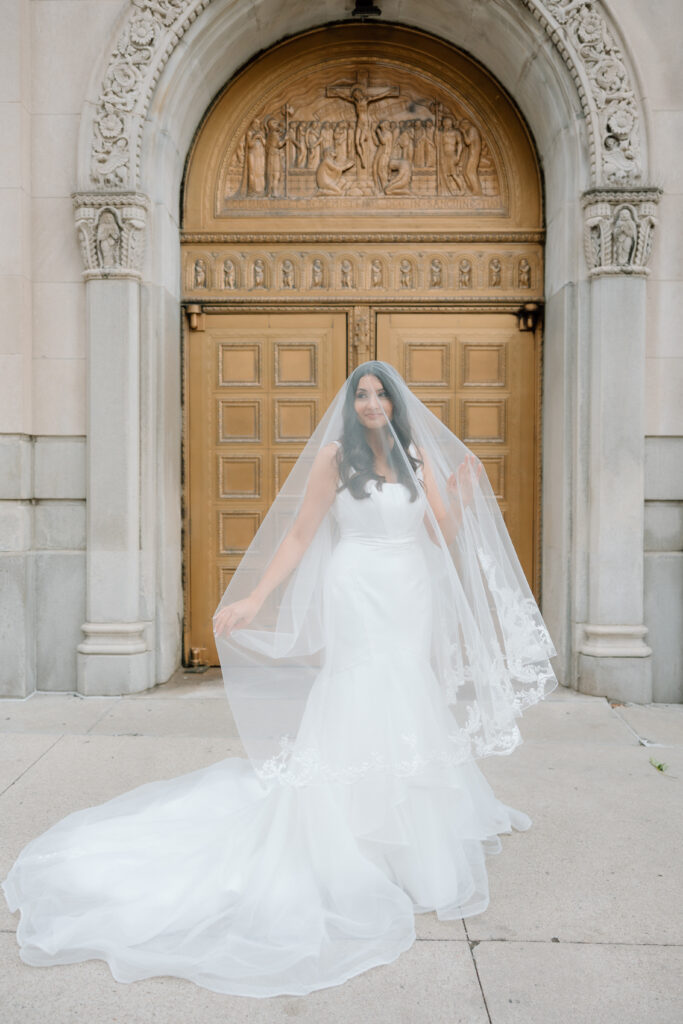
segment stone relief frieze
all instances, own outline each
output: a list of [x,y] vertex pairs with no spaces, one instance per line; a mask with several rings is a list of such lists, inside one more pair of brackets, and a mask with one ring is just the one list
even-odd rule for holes
[[[112,193],[77,193],[73,196],[77,232],[82,254],[86,278],[101,277],[140,277],[144,250],[145,232],[149,202],[146,196],[139,193],[116,192]],[[193,288],[207,287],[208,266],[204,259],[198,257],[193,266]]]
[[661,193],[660,189],[643,189],[623,190],[593,189],[583,195],[584,216],[584,249],[591,275],[635,273],[646,274],[656,222],[656,206]]
[[381,253],[359,247],[302,252],[294,249],[271,251],[261,249],[200,252],[190,246],[184,250],[184,294],[189,301],[200,299],[203,294],[233,300],[253,299],[318,298],[334,296],[338,299],[384,299],[388,294],[403,299],[411,295],[447,298],[449,293],[474,292],[512,294],[521,292],[541,297],[543,286],[540,249],[530,244],[521,251],[466,249],[462,246],[417,252],[395,249]]
[[378,201],[442,200],[438,204],[467,209],[498,210],[505,206],[498,160],[494,154],[489,130],[459,98],[435,87],[430,94],[429,83],[385,61],[379,66],[372,62],[305,75],[300,82],[288,82],[287,95],[256,101],[226,153],[218,181],[217,214],[310,203],[361,206],[369,196]]

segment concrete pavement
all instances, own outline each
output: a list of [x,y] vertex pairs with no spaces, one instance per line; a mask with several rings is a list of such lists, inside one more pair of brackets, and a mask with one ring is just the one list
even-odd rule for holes
[[[295,1019],[312,1024],[639,1024],[681,1024],[683,1012],[683,706],[618,706],[560,688],[546,702],[528,711],[520,723],[525,743],[510,756],[479,762],[499,798],[532,816],[532,830],[503,837],[503,853],[488,860],[492,903],[484,915],[443,924],[432,914],[417,917],[418,942],[393,964],[371,970],[341,986],[308,995],[261,1000],[221,996],[175,978],[160,978],[128,985],[117,984],[101,961],[38,970],[20,962],[14,934],[17,918],[0,902],[0,1018],[7,1024],[182,1024],[278,1024]],[[172,777],[241,752],[217,672],[197,676],[178,673],[170,683],[130,698],[100,698],[39,694],[24,700],[0,701],[0,870],[3,878],[24,843],[72,810],[102,802],[147,780]]]

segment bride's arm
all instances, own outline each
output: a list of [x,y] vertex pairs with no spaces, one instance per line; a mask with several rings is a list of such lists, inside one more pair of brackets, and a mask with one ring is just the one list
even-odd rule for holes
[[[447,544],[450,545],[455,539],[462,523],[462,509],[468,505],[472,496],[470,472],[474,471],[478,479],[482,470],[482,463],[470,452],[458,468],[457,476],[454,472],[448,479],[447,484],[449,492],[460,497],[459,502],[451,501],[449,509],[445,504],[438,489],[430,461],[423,450],[419,449],[423,464],[423,475],[426,495],[439,528]],[[431,540],[438,546],[439,542],[430,519],[429,514],[425,513],[424,522]]]
[[338,476],[336,459],[337,445],[332,443],[323,447],[318,453],[313,463],[302,505],[293,525],[282,541],[261,579],[249,596],[222,608],[214,618],[214,632],[229,635],[239,622],[241,628],[252,620],[270,593],[284,580],[299,563],[335,497]]

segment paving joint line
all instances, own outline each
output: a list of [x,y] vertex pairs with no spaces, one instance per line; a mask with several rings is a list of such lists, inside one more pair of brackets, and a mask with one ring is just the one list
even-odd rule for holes
[[[14,778],[0,793],[0,797],[10,790],[12,787],[44,757],[63,739],[66,734],[62,733],[54,740],[54,742],[47,748],[29,765]],[[21,733],[18,735],[26,735]]]
[[474,953],[475,948],[479,944],[479,940],[471,940],[467,928],[466,918],[462,918],[463,925],[467,939],[470,955],[481,994],[482,999],[489,1024],[492,1024],[492,1020],[479,972],[478,967]]

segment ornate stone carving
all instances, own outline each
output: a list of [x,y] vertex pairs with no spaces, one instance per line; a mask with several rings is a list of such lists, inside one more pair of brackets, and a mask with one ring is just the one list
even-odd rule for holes
[[[110,55],[96,104],[91,143],[90,180],[96,186],[133,189],[139,181],[139,153],[142,130],[153,90],[165,64],[189,26],[209,4],[211,0],[130,0],[128,15]],[[641,175],[639,112],[623,53],[596,0],[520,0],[540,22],[574,79],[587,120],[594,183],[636,181]],[[287,117],[287,131],[292,167],[314,174],[323,157],[325,145],[350,160],[358,156],[356,138],[357,114],[350,120],[349,99],[346,114],[327,127],[310,119]],[[407,160],[416,171],[436,166],[438,133],[444,129],[440,118],[432,111],[415,117],[410,140],[400,142],[398,160]],[[242,161],[247,180],[241,188],[241,195],[265,195],[265,128],[260,122],[255,128],[250,156]],[[458,129],[469,154],[459,171],[470,194],[476,194],[477,139],[465,117],[459,118]]]
[[360,58],[347,69],[318,67],[288,81],[286,94],[257,96],[228,144],[221,164],[216,202],[219,215],[262,208],[265,203],[288,209],[313,202],[319,206],[331,198],[353,209],[362,207],[367,196],[386,205],[431,201],[434,208],[446,208],[503,211],[506,201],[501,189],[500,156],[496,154],[489,126],[475,121],[470,105],[446,86],[417,76],[409,67],[383,61],[381,69],[369,58]]
[[366,307],[355,307],[353,311],[353,326],[351,338],[352,350],[352,364],[354,367],[370,358],[370,321],[368,312]]
[[140,277],[144,250],[144,239],[149,202],[146,196],[139,193],[121,192],[99,194],[75,193],[73,197],[76,227],[84,263],[84,274],[86,278],[106,277]]
[[638,181],[642,175],[642,167],[638,105],[622,51],[603,14],[598,0],[522,0],[544,27],[572,73],[588,121],[593,180],[597,184],[605,183],[624,184]]
[[583,199],[585,221],[584,234],[585,253],[591,275],[633,273],[648,274],[647,263],[651,251],[654,228],[656,224],[656,206],[662,190],[655,189],[608,190],[594,189],[584,194]]
[[[184,300],[188,302],[209,302],[208,292],[218,298],[221,292],[230,292],[231,300],[240,301],[257,298],[259,302],[334,297],[351,303],[392,295],[404,302],[408,294],[433,300],[436,291],[445,302],[461,290],[496,294],[496,301],[517,294],[522,302],[541,300],[543,279],[540,247],[530,240],[502,252],[497,241],[484,242],[479,236],[477,252],[454,243],[440,245],[438,250],[428,248],[407,252],[404,245],[371,246],[350,244],[333,246],[326,250],[301,251],[301,239],[292,245],[279,245],[269,250],[243,242],[229,248],[215,249],[216,239],[203,246],[198,235],[192,243],[184,242],[183,261]],[[621,259],[633,261],[628,241],[629,227],[621,217],[619,232]],[[113,249],[117,243],[107,229],[106,244]]]
[[110,56],[101,86],[94,117],[91,151],[91,182],[96,185],[118,188],[134,188],[139,179],[138,167],[141,132],[150,98],[162,69],[184,32],[211,0],[131,0],[128,16]]

